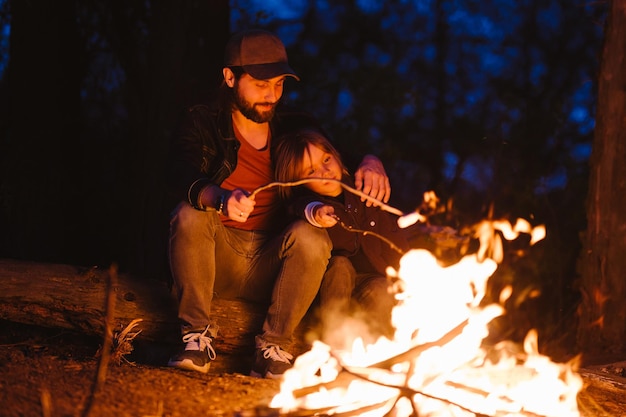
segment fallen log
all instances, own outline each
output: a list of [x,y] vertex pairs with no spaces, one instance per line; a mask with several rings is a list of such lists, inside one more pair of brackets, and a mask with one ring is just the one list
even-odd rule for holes
[[[23,324],[54,328],[68,329],[95,336],[102,336],[104,329],[105,303],[109,271],[101,268],[0,259],[0,319]],[[166,283],[158,280],[141,279],[127,274],[118,274],[113,290],[116,296],[113,329],[119,333],[135,319],[142,319],[134,331],[142,330],[135,340],[137,344],[155,344],[172,347],[180,343],[180,335],[176,312],[176,303]],[[241,355],[250,355],[254,346],[254,337],[261,328],[267,306],[236,299],[214,299],[211,312],[219,330],[215,345],[218,354],[233,356],[232,360],[237,363]],[[303,323],[297,334],[297,341],[292,348],[297,352],[305,351],[306,347],[303,338],[307,326]]]
[[619,366],[623,369],[626,365],[626,361],[605,366],[595,366],[582,369],[580,373],[583,378],[585,384],[584,388],[579,394],[578,401],[581,417],[610,416],[623,416],[626,409],[626,378],[610,372],[611,367]]

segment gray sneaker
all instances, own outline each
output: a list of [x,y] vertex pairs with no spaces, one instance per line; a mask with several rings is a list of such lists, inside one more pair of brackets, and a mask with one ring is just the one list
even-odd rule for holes
[[292,362],[293,356],[289,353],[281,349],[278,345],[267,342],[258,336],[256,338],[256,346],[254,362],[250,375],[254,377],[261,378],[280,379],[284,373],[286,371],[293,366]]
[[210,329],[210,324],[202,333],[192,332],[183,336],[182,340],[186,344],[184,350],[169,359],[168,366],[186,370],[195,371],[203,373],[207,373],[210,369],[211,361],[217,357],[214,349],[211,344],[213,338],[217,333],[217,329]]

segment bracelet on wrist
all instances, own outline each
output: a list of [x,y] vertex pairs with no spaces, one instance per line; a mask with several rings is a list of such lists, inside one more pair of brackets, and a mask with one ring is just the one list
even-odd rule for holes
[[225,201],[225,194],[221,193],[216,200],[215,207],[216,210],[218,214],[223,214],[223,212]]
[[197,208],[206,212],[207,208],[203,203],[202,201],[203,199],[203,194],[204,194],[206,190],[206,186],[205,188],[203,188],[199,191],[196,202],[196,208]]

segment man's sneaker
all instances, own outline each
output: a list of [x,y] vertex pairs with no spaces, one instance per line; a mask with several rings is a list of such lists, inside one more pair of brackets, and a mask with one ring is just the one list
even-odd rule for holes
[[278,345],[267,342],[258,336],[256,338],[256,348],[254,362],[250,375],[254,377],[276,379],[281,378],[285,371],[292,367],[292,362],[293,356],[289,353],[281,349]]
[[211,361],[217,357],[214,349],[211,344],[212,338],[216,336],[216,329],[210,329],[210,324],[202,333],[189,333],[183,336],[183,341],[186,345],[184,350],[171,358],[168,363],[168,366],[186,370],[195,371],[203,373],[207,373],[210,368]]

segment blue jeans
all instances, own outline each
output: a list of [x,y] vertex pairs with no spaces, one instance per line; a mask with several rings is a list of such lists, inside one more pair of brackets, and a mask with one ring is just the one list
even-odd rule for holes
[[290,344],[293,333],[318,293],[330,256],[332,246],[326,230],[317,228],[302,220],[295,221],[278,235],[225,227],[215,211],[198,211],[185,202],[181,202],[172,213],[170,223],[169,252],[169,262],[174,284],[174,290],[178,300],[178,314],[183,335],[193,331],[203,331],[211,321],[211,305],[214,295],[225,298],[239,298],[270,304],[262,329],[261,337],[267,342],[283,345]]
[[391,337],[393,332],[391,321],[392,310],[396,303],[394,295],[390,291],[390,282],[387,277],[374,272],[361,272],[356,270],[350,259],[344,256],[332,256],[319,292],[319,300],[322,319],[325,324],[332,326],[338,315],[346,314],[357,317],[367,325],[371,334],[375,336],[383,335]]

